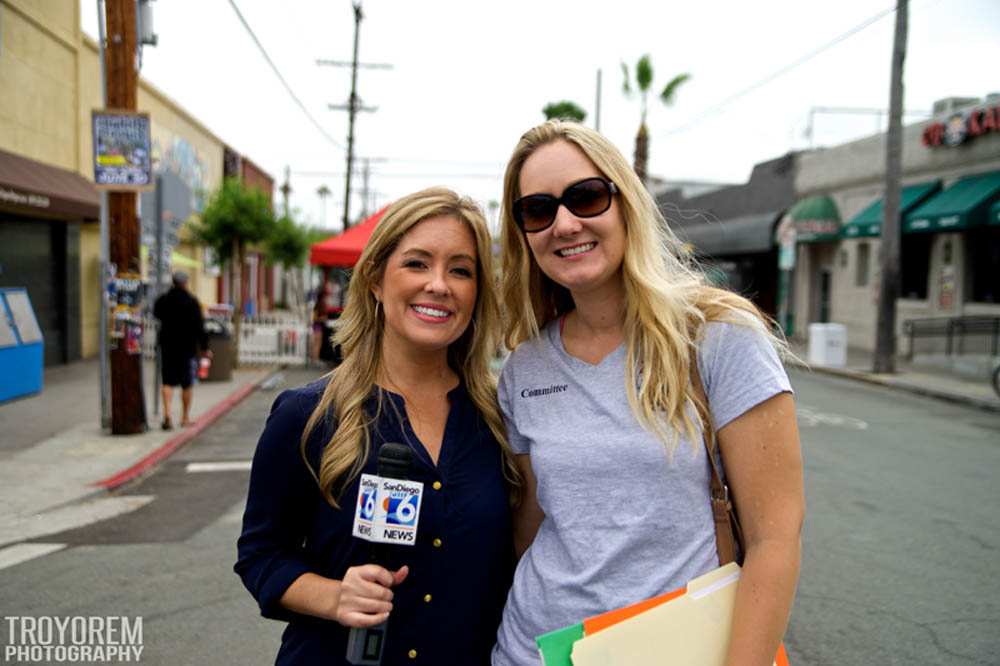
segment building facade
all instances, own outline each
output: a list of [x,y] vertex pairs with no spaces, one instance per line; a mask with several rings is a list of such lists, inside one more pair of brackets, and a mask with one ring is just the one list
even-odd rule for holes
[[[903,128],[901,219],[901,296],[897,303],[897,349],[902,353],[910,351],[902,330],[906,321],[914,319],[1000,315],[1000,167],[1000,100],[995,97],[958,109],[949,109],[947,100],[935,106],[943,112],[931,120]],[[883,134],[802,154],[794,183],[801,202],[828,199],[835,208],[835,215],[825,215],[825,223],[838,226],[819,229],[819,237],[798,239],[790,304],[796,336],[804,336],[809,323],[827,321],[846,325],[849,347],[874,350],[880,275],[879,263],[886,138]],[[924,351],[939,351],[932,340]]]
[[[80,1],[0,0],[0,86],[5,100],[0,105],[0,286],[27,286],[46,339],[46,364],[63,363],[96,355],[99,347],[100,269],[99,195],[93,185],[91,111],[102,108],[99,46],[80,30]],[[217,284],[219,273],[206,249],[191,243],[183,228],[203,209],[206,197],[223,182],[225,143],[172,99],[140,77],[137,95],[138,111],[150,113],[153,169],[170,187],[166,258],[172,270],[183,270],[191,276],[190,286],[202,303],[214,303],[220,292]],[[149,253],[154,246],[149,232],[155,220],[151,196],[140,197],[139,214],[143,221],[143,269],[150,269]],[[264,281],[258,303],[271,305]],[[269,196],[273,184],[263,186]]]
[[795,179],[799,153],[791,153],[755,165],[748,181],[744,184],[723,186],[694,196],[685,197],[677,190],[664,192],[656,197],[657,205],[673,232],[701,262],[714,282],[727,287],[751,299],[768,315],[776,318],[779,285],[778,256],[775,235],[777,223],[796,200]]

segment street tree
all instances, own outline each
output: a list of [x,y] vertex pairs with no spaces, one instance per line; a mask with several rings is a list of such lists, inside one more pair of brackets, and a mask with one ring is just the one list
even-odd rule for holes
[[[654,75],[650,55],[646,54],[639,58],[635,68],[635,85],[639,92],[641,107],[640,125],[636,136],[634,160],[634,170],[642,181],[646,182],[649,151],[649,139],[646,121],[647,117],[647,97],[652,86]],[[690,78],[689,74],[683,73],[676,76],[664,87],[659,96],[662,103],[668,106],[673,103],[677,89]],[[633,82],[627,65],[622,61],[623,81],[623,91],[626,97],[632,98],[633,93]]]
[[291,278],[295,303],[298,308],[305,304],[305,299],[302,275],[302,270],[308,255],[310,244],[306,229],[296,223],[291,217],[283,216],[276,221],[272,232],[265,242],[268,263],[274,265],[280,265]]
[[193,228],[194,239],[213,249],[221,263],[228,263],[235,302],[235,341],[237,348],[237,360],[244,304],[241,277],[248,247],[264,242],[272,235],[275,225],[275,219],[269,200],[261,190],[245,186],[237,179],[227,177],[219,188],[211,195],[198,223]]
[[550,103],[541,109],[547,120],[556,119],[569,120],[582,123],[586,117],[586,112],[579,105],[572,101],[566,100]]

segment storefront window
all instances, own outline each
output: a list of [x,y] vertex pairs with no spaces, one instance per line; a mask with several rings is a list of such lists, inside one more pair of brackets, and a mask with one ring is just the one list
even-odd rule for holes
[[870,253],[870,245],[866,242],[862,242],[857,245],[856,261],[855,282],[855,287],[863,287],[868,285],[869,279]]
[[921,300],[927,299],[931,245],[934,235],[925,233],[923,234],[903,234],[901,245],[901,287],[900,294],[901,298]]
[[1000,227],[984,227],[986,228],[970,229],[967,233],[968,262],[967,270],[971,277],[971,289],[967,300],[979,303],[1000,303],[1000,248]]

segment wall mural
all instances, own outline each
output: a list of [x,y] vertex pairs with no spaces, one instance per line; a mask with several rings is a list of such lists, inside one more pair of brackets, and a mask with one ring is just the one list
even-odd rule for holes
[[166,282],[171,267],[173,250],[179,242],[180,229],[191,217],[204,209],[211,185],[207,180],[208,169],[205,161],[194,146],[184,138],[153,126],[152,158],[153,171],[160,179],[162,191],[163,221],[163,236],[159,256],[157,252],[157,232],[155,208],[155,191],[149,191],[141,193],[140,212],[142,223],[142,242],[148,249],[152,264],[150,268],[154,272],[158,259],[161,263],[163,278]]
[[170,172],[178,176],[188,187],[192,194],[191,206],[197,213],[203,209],[209,190],[209,185],[206,181],[207,168],[204,160],[200,157],[196,148],[184,138],[171,134],[168,139],[160,136],[154,138],[152,152],[154,170],[158,173]]

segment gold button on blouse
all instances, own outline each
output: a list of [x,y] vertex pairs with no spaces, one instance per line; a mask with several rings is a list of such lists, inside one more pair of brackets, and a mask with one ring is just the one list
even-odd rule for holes
[[439,481],[435,481],[432,486],[434,490],[440,490],[442,487],[442,483]]
[[437,538],[433,539],[432,543],[434,547],[439,548],[442,546],[442,542],[440,538]]
[[408,655],[410,659],[415,659],[417,656],[417,652],[415,649],[411,649],[410,651],[409,649]]
[[426,594],[424,597],[424,601],[428,603],[431,602],[432,598],[432,595],[430,594]]

